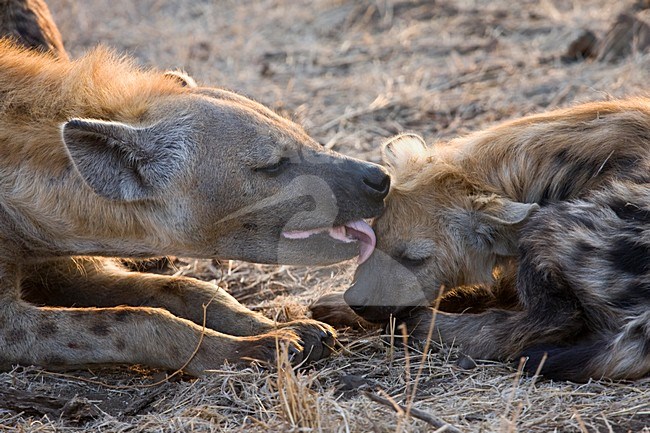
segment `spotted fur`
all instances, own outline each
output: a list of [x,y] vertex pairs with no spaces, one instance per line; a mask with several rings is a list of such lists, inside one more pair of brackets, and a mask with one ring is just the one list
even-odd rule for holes
[[20,364],[35,364],[48,367],[76,367],[91,364],[142,364],[199,375],[218,368],[225,362],[271,361],[280,343],[288,345],[296,361],[319,359],[328,355],[335,333],[328,325],[308,319],[279,324],[242,306],[222,288],[196,279],[130,272],[108,256],[138,258],[166,255],[247,260],[266,263],[323,264],[348,259],[359,253],[357,244],[319,235],[297,240],[283,238],[282,231],[328,228],[380,214],[390,179],[381,167],[323,149],[297,125],[244,96],[218,88],[200,87],[184,74],[141,69],[106,48],[98,48],[74,61],[23,46],[13,40],[0,40],[0,368]]
[[592,378],[634,379],[650,373],[650,164],[650,99],[632,98],[591,103],[531,116],[426,148],[416,139],[400,136],[386,144],[385,158],[395,182],[387,201],[387,211],[374,223],[378,238],[377,252],[357,270],[353,286],[344,295],[349,305],[366,320],[383,321],[391,314],[404,318],[414,338],[426,337],[433,317],[432,310],[419,308],[431,304],[441,294],[461,291],[461,286],[476,285],[490,291],[496,275],[513,275],[506,290],[516,294],[516,305],[505,308],[472,308],[477,314],[462,314],[440,311],[435,317],[433,336],[460,347],[468,356],[485,359],[518,360],[521,355],[528,358],[527,368],[534,372],[547,354],[542,373],[550,377],[582,381]]

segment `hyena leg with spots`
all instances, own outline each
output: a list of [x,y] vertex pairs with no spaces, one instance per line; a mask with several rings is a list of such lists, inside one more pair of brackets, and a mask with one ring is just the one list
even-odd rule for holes
[[[516,270],[515,265],[510,264],[502,269],[498,279],[492,286],[480,286],[458,287],[444,294],[439,301],[439,310],[446,313],[462,313],[467,314],[483,312],[491,308],[510,310],[521,310],[516,290]],[[332,292],[322,296],[309,307],[314,319],[327,323],[337,328],[348,327],[364,329],[371,329],[381,325],[374,323],[368,322],[356,314],[345,301],[343,292]]]
[[0,314],[3,331],[0,335],[0,345],[3,349],[0,355],[0,366],[5,368],[14,363],[39,365],[55,367],[80,367],[95,364],[141,364],[173,370],[182,368],[191,375],[201,375],[207,370],[218,369],[226,361],[239,362],[257,359],[265,361],[272,360],[275,355],[277,341],[290,342],[294,348],[300,347],[296,333],[281,330],[253,337],[237,337],[202,328],[190,321],[178,318],[163,309],[124,307],[91,309],[75,308],[36,307],[26,303],[3,304]]
[[236,336],[257,336],[282,328],[297,334],[310,360],[323,357],[329,354],[335,332],[329,326],[307,319],[278,324],[259,313],[247,309],[228,293],[214,284],[191,278],[131,272],[115,261],[104,259],[76,257],[50,261],[26,270],[22,285],[23,299],[38,305],[66,307],[114,307],[120,305],[166,309],[175,316],[189,320],[202,327],[204,319],[204,304],[206,328]]
[[214,284],[191,278],[133,272],[127,270],[114,260],[78,257],[61,259],[39,264],[25,272],[26,276],[22,284],[23,299],[38,305],[69,307],[112,307],[120,305],[164,308],[176,316],[190,320],[199,325],[203,323],[203,305],[207,305],[206,314],[206,326],[214,330],[226,332],[230,334],[244,336],[261,334],[274,328],[274,322],[261,314],[246,309],[228,293]]
[[555,312],[548,317],[536,312],[490,309],[479,314],[447,313],[429,308],[415,310],[405,322],[408,335],[417,340],[424,340],[427,336],[433,320],[432,339],[457,347],[465,354],[477,359],[507,360],[516,358],[530,344],[557,343],[580,333],[582,328],[577,311],[564,310]]
[[298,334],[287,330],[280,330],[253,337],[241,337],[226,335],[210,329],[206,329],[188,320],[178,318],[163,309],[142,307],[84,308],[37,307],[19,299],[19,283],[16,272],[19,266],[8,266],[4,264],[0,269],[0,364],[4,369],[15,363],[70,367],[109,363],[142,364],[169,369],[185,368],[188,373],[198,375],[207,370],[219,368],[225,361],[238,362],[250,359],[271,360],[275,357],[277,340],[282,341],[297,349],[300,345]]

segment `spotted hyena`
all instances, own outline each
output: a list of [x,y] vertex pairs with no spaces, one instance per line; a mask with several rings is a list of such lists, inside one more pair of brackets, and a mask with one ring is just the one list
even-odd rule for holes
[[[385,213],[376,220],[377,248],[368,261],[360,265],[344,298],[354,311],[369,321],[383,322],[391,315],[404,319],[413,337],[424,338],[429,331],[435,311],[418,307],[430,305],[443,293],[441,310],[462,311],[456,301],[478,299],[487,304],[468,303],[472,314],[437,311],[432,337],[456,345],[473,358],[505,360],[528,356],[527,369],[535,371],[544,355],[548,356],[541,371],[549,377],[582,381],[591,377],[637,378],[650,372],[650,99],[628,99],[592,103],[527,117],[427,148],[419,138],[404,134],[386,143],[383,156],[394,180]],[[330,300],[316,306],[319,317],[336,320],[346,310]],[[499,307],[496,297],[506,301],[507,308]]]
[[73,62],[62,56],[30,51],[8,40],[0,40],[0,367],[29,363],[52,367],[115,363],[139,364],[171,369],[182,368],[194,376],[218,367],[225,361],[272,360],[278,341],[288,344],[297,361],[327,357],[335,332],[330,326],[310,319],[278,324],[240,305],[232,296],[213,284],[189,278],[129,272],[111,257],[142,257],[166,255],[237,259],[263,263],[328,264],[360,255],[362,261],[371,253],[375,235],[364,220],[381,214],[391,178],[382,167],[325,150],[295,124],[248,98],[219,88],[201,87],[182,75],[140,69],[102,47]]

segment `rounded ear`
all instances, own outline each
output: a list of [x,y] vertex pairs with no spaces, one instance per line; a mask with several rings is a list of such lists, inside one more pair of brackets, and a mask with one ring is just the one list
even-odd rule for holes
[[147,199],[161,193],[169,184],[179,171],[187,156],[187,142],[182,133],[182,128],[176,125],[171,127],[159,125],[143,128],[132,126],[125,123],[92,119],[72,119],[61,126],[62,138],[72,162],[83,179],[97,194],[111,200],[129,201]]
[[538,203],[525,203],[513,201],[506,198],[495,195],[475,197],[474,202],[475,209],[480,212],[485,219],[497,224],[508,226],[516,225],[524,222],[534,212],[539,209]]
[[391,138],[383,144],[382,153],[382,158],[384,163],[388,168],[392,172],[400,171],[407,167],[411,164],[416,163],[423,159],[426,155],[428,149],[424,140],[418,134],[404,133]]
[[520,225],[526,222],[533,213],[539,209],[539,205],[535,203],[525,203],[513,201],[496,195],[473,197],[473,204],[474,213],[473,222],[473,235],[479,247],[489,249],[496,254],[509,256],[517,254],[518,232]]
[[193,88],[197,87],[197,84],[193,78],[186,73],[182,71],[166,71],[164,74],[165,77],[171,78],[178,82],[181,86]]

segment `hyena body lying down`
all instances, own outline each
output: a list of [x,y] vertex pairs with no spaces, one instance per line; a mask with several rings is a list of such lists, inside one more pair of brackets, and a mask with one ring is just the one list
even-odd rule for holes
[[327,356],[334,332],[328,325],[308,319],[279,324],[245,308],[218,286],[189,278],[128,272],[110,259],[77,256],[146,257],[168,254],[201,258],[231,258],[267,263],[326,264],[370,253],[375,236],[363,220],[380,214],[390,181],[382,167],[327,151],[312,140],[299,126],[245,97],[217,88],[198,87],[182,75],[145,71],[101,48],[74,62],[47,54],[31,52],[0,39],[0,368],[22,363],[61,367],[111,363],[138,363],[199,374],[218,367],[225,361],[272,360],[278,341],[289,345],[297,361]]
[[516,308],[488,308],[477,314],[436,313],[434,335],[478,359],[513,359],[529,356],[527,367],[534,372],[545,353],[548,357],[541,370],[546,376],[581,381],[591,377],[636,378],[650,373],[650,99],[632,99],[588,104],[528,117],[426,149],[419,139],[403,135],[386,144],[384,157],[395,182],[384,214],[374,223],[378,241],[374,254],[357,269],[354,282],[344,299],[360,316],[372,321],[384,321],[391,315],[404,316],[410,333],[420,338],[427,336],[434,311],[412,307],[431,305],[442,287],[446,292],[465,285],[492,286],[494,273],[501,274],[500,291],[515,291],[518,299]]

